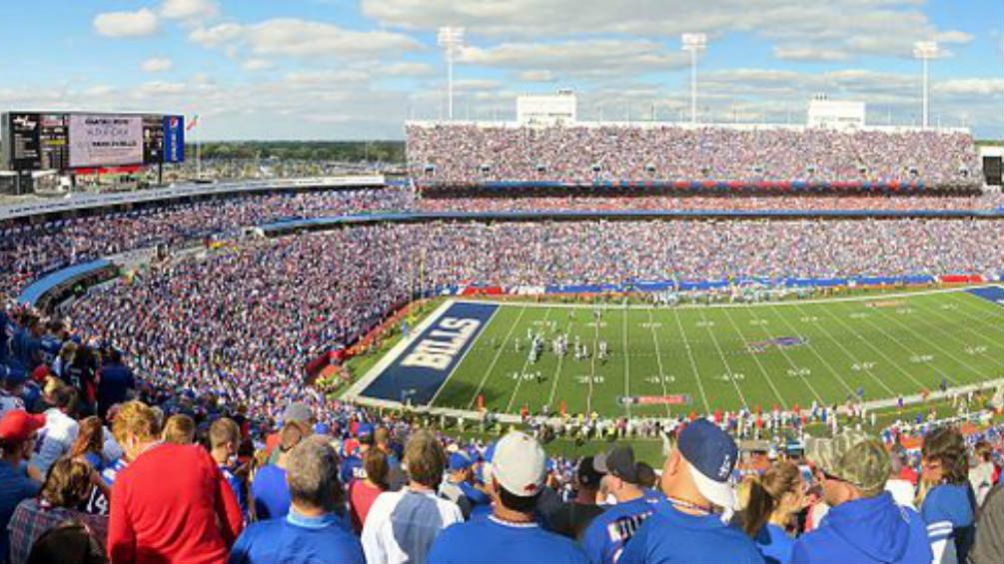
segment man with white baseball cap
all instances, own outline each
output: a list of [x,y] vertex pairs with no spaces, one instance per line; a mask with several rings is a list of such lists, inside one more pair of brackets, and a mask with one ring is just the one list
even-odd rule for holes
[[654,513],[644,522],[625,547],[617,564],[654,564],[719,562],[759,564],[765,562],[752,540],[739,529],[730,527],[723,522],[721,511],[728,513],[735,507],[735,497],[729,478],[737,460],[738,450],[734,441],[718,427],[706,419],[698,419],[684,428],[679,435],[677,446],[665,462],[660,484],[668,502],[656,504]]
[[547,456],[537,441],[522,432],[512,432],[499,441],[494,449],[489,487],[493,500],[493,513],[488,518],[454,525],[443,531],[434,542],[428,556],[428,564],[454,564],[506,562],[512,564],[534,564],[545,562],[552,564],[586,564],[588,560],[583,552],[570,539],[542,530],[535,521],[534,510],[545,481]]

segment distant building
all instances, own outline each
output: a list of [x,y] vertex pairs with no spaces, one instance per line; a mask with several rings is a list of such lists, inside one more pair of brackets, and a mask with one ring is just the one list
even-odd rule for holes
[[555,95],[524,95],[517,97],[516,103],[517,109],[517,122],[522,125],[546,125],[569,124],[575,123],[577,118],[577,98],[572,90],[559,90]]
[[842,131],[849,130],[859,130],[865,128],[866,103],[856,101],[841,101],[829,100],[827,96],[817,95],[809,103],[807,126],[811,128],[824,128]]

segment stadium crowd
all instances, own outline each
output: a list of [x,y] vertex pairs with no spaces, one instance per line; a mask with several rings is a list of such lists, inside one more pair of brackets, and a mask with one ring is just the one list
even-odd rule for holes
[[981,169],[972,137],[968,134],[919,131],[890,133],[874,131],[839,132],[822,129],[771,128],[751,130],[716,127],[632,126],[504,127],[470,124],[410,125],[406,129],[409,172],[420,184],[466,185],[480,182],[519,181],[589,183],[597,181],[683,181],[706,180],[749,183],[773,181],[905,183],[920,182],[934,187],[979,186]]

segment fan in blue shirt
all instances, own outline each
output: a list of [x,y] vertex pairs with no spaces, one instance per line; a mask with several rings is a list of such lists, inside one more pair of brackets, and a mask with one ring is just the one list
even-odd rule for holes
[[289,452],[286,471],[292,498],[290,510],[284,518],[255,523],[244,530],[233,547],[229,559],[229,564],[244,564],[336,562],[340,564],[365,564],[365,558],[359,541],[349,531],[344,517],[335,512],[343,493],[338,478],[337,454],[322,436],[306,438]]
[[438,535],[431,548],[426,561],[430,564],[468,564],[505,562],[511,564],[586,564],[588,560],[584,554],[571,540],[543,530],[534,520],[534,510],[546,476],[546,456],[537,441],[521,432],[513,432],[504,437],[496,446],[492,464],[492,476],[489,482],[494,502],[493,512],[488,518],[450,526]]
[[583,534],[581,541],[584,550],[592,564],[614,564],[618,559],[625,546],[646,519],[651,516],[658,501],[657,496],[648,496],[639,484],[638,469],[631,446],[616,446],[607,455],[600,454],[594,458],[593,465],[597,472],[605,474],[601,480],[601,491],[616,498],[619,503],[607,507],[605,511],[594,518]]

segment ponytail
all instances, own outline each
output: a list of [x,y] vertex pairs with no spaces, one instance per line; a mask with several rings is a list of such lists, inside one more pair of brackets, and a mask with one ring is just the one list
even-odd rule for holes
[[776,507],[777,502],[764,487],[762,478],[754,475],[749,484],[749,498],[742,514],[742,527],[745,533],[751,538],[755,537],[767,522]]

